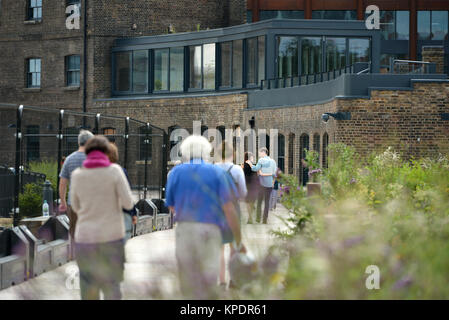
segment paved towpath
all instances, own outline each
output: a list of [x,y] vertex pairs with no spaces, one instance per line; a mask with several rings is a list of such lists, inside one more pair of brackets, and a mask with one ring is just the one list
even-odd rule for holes
[[[176,299],[181,298],[178,289],[175,255],[175,235],[174,230],[156,232],[133,238],[126,243],[126,252],[125,279],[122,285],[123,299]],[[11,299],[34,299],[51,300],[55,299],[70,300],[80,300],[80,293],[78,287],[78,281],[75,275],[78,269],[75,262],[71,262],[56,269],[29,280],[21,284],[0,291],[0,300]],[[284,223],[279,219],[288,215],[287,210],[279,204],[275,211],[271,211],[269,220],[267,225],[257,224],[246,225],[247,215],[245,205],[242,203],[243,219],[242,227],[244,242],[249,250],[253,253],[256,258],[261,257],[266,250],[275,240],[274,236],[270,234],[270,230],[284,228]]]

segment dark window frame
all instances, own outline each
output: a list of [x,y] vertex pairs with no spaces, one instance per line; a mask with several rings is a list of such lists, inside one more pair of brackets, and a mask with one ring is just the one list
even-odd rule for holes
[[[204,43],[196,45],[191,45],[187,46],[189,54],[188,61],[189,78],[188,87],[188,92],[213,92],[217,90],[217,78],[220,72],[216,72],[220,69],[219,68],[218,64],[222,62],[217,60],[217,49],[219,46],[219,42],[213,42],[209,43]],[[204,46],[208,45],[212,45],[212,43],[215,47],[215,68],[214,73],[215,84],[213,89],[205,88],[205,74],[204,69],[205,65],[204,52]],[[191,49],[197,47],[201,47],[201,88],[195,88],[191,86],[191,82],[192,78],[190,60]]]
[[[27,58],[26,63],[27,70],[26,77],[26,87],[29,88],[41,88],[42,72],[42,59],[37,57],[29,57],[31,58]],[[31,67],[31,63],[32,61],[36,61],[39,60],[39,71],[30,71]],[[38,75],[39,84],[37,85],[33,84],[33,77],[34,73]]]
[[42,1],[44,0],[27,0],[27,20],[30,21],[41,21],[42,19],[42,7],[43,9]]
[[279,134],[278,137],[278,162],[277,166],[284,174],[285,170],[285,141],[286,143],[285,135],[281,134]]
[[[80,85],[80,81],[81,71],[80,73],[81,67],[81,59],[80,55],[69,55],[65,57],[65,74],[66,80],[65,82],[66,86],[79,87]],[[79,62],[78,69],[69,69],[69,64],[70,66],[69,60],[70,58],[74,58],[77,57],[79,58]],[[68,75],[72,73],[78,73],[78,82],[73,84],[74,83],[69,83],[71,77]]]
[[[417,37],[418,41],[447,41],[449,37],[449,10],[418,10],[417,13],[417,23],[416,21],[417,29]],[[433,17],[432,17],[434,12],[446,12],[448,27],[448,29],[444,40],[434,40],[433,37]],[[420,12],[429,12],[429,21],[430,25],[428,26],[430,31],[428,37],[424,39],[419,37],[419,16]]]
[[[152,94],[153,90],[152,88],[153,84],[153,71],[154,71],[152,67],[154,58],[152,57],[153,50],[147,49],[141,49],[139,50],[130,50],[116,51],[112,53],[112,59],[111,57],[112,65],[112,89],[113,95],[121,96],[124,95],[143,95]],[[147,52],[148,61],[147,66],[147,90],[143,92],[134,92],[134,52],[143,51]],[[126,53],[130,55],[129,64],[129,74],[128,78],[130,90],[126,91],[119,91],[117,88],[117,71],[116,60],[117,62],[116,54],[122,54]]]

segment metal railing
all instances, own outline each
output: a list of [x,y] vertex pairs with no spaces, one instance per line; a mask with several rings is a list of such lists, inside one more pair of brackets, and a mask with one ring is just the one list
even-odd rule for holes
[[[22,191],[25,184],[38,178],[25,173],[31,162],[48,161],[53,167],[56,184],[59,185],[59,176],[65,157],[78,149],[77,139],[79,130],[84,129],[90,130],[95,134],[105,134],[119,149],[119,162],[128,172],[132,187],[142,193],[144,198],[150,197],[163,199],[165,195],[165,186],[167,174],[168,145],[168,136],[164,130],[149,123],[125,117],[107,115],[92,113],[85,113],[69,110],[60,110],[56,108],[48,108],[0,103],[0,133],[4,137],[0,146],[0,163],[5,164],[15,179],[8,178],[8,190],[13,191],[14,225],[17,225],[19,216],[17,212],[19,195]],[[5,207],[10,207],[11,202],[9,194],[5,202]],[[56,187],[56,199],[59,199],[59,191]]]
[[[336,79],[337,78],[344,74],[354,73],[354,64],[343,68],[326,72],[319,73],[299,76],[295,77],[291,77],[277,78],[261,80],[261,84],[260,89],[264,90],[295,87],[299,86],[308,85],[319,83]],[[369,71],[370,67],[366,70]]]
[[430,62],[423,61],[403,60],[399,59],[395,59],[390,62],[390,73],[407,74],[430,74],[435,72],[435,64]]

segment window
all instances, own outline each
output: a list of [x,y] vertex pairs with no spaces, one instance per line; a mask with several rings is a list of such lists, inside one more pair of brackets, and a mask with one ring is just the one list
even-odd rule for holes
[[114,54],[115,74],[115,91],[124,92],[144,93],[148,91],[148,66],[149,57],[148,50],[138,50],[136,51],[118,52]]
[[258,39],[258,83],[265,79],[265,36],[261,36]]
[[243,40],[235,40],[234,42],[233,40],[232,65],[232,86],[236,88],[241,88],[243,85],[242,74],[243,76]]
[[232,85],[232,41],[228,41],[230,42],[225,42],[220,44],[221,52],[221,86],[226,87],[231,87]]
[[260,16],[260,20],[277,19],[304,19],[304,11],[284,10],[261,10],[259,14]]
[[304,162],[306,157],[306,150],[309,150],[309,137],[307,134],[303,134],[300,138],[300,179],[301,183],[305,186],[307,184],[308,180],[308,169]]
[[298,76],[298,39],[295,37],[277,37],[278,55],[278,78],[293,77]]
[[317,37],[315,38],[302,38],[301,45],[302,62],[301,66],[302,74],[304,75],[321,73],[322,71],[322,39]]
[[[37,136],[27,136],[27,140],[26,145],[27,147],[26,152],[26,156],[27,162],[38,160],[40,157],[40,138]],[[31,125],[26,127],[26,134],[29,135],[38,135],[39,133],[39,126],[37,125]]]
[[247,85],[257,85],[257,57],[258,53],[257,46],[257,38],[250,38],[246,40],[247,46],[247,70],[246,75]]
[[346,38],[326,38],[326,67],[327,71],[339,70],[346,66]]
[[313,150],[318,153],[319,156],[320,152],[320,136],[317,132],[315,135],[314,133],[313,140]]
[[418,38],[421,40],[447,40],[448,30],[448,11],[418,11]]
[[279,134],[278,137],[278,169],[279,167],[282,172],[285,172],[285,136],[281,134]]
[[322,150],[323,148],[322,163],[322,167],[324,168],[328,168],[328,153],[329,137],[327,133],[324,133],[323,136],[323,145]]
[[115,54],[115,87],[116,91],[127,92],[131,91],[131,67],[130,69],[131,61],[131,52],[119,52]]
[[294,150],[295,134],[291,133],[289,134],[288,143],[288,174],[293,174],[294,172]]
[[154,51],[154,91],[168,91],[169,83],[169,49],[159,49]]
[[316,19],[335,20],[357,20],[357,12],[353,10],[316,10],[312,12],[312,19]]
[[193,46],[195,47],[190,47],[190,88],[197,89],[201,89],[202,87],[202,46]]
[[176,48],[171,48],[170,51],[170,91],[175,92],[184,91],[184,47],[178,47]]
[[434,40],[447,40],[448,30],[448,11],[432,11],[431,18],[431,39]]
[[409,19],[410,15],[409,11],[380,11],[380,25],[382,38],[385,40],[409,40]]
[[209,90],[214,90],[215,88],[215,63],[216,57],[215,44],[207,44],[203,45],[203,73],[204,89]]
[[138,157],[139,161],[143,161],[147,158],[149,160],[151,160],[152,154],[152,140],[151,136],[147,136],[152,134],[152,127],[148,128],[147,126],[141,126],[143,127],[139,127],[139,153]]
[[27,87],[32,88],[36,87],[37,88],[41,86],[41,59],[39,58],[29,58],[28,61],[27,83]]
[[[243,60],[242,52],[243,48],[243,40],[235,40],[233,41],[224,42],[220,44],[221,52],[221,72],[220,87],[227,88],[242,88]],[[254,52],[250,53],[253,57]]]
[[253,15],[251,10],[247,10],[247,23],[252,23]]
[[409,30],[410,20],[410,15],[409,11],[396,11],[396,40],[409,40],[409,34],[410,28]]
[[80,57],[81,56],[77,55],[66,56],[65,66],[66,64],[66,85],[69,86],[79,86],[80,84]]
[[368,39],[349,39],[349,54],[350,64],[353,64],[357,62],[369,62],[370,60],[370,54],[371,50],[370,45],[370,40]]
[[132,80],[132,88],[133,92],[140,93],[144,93],[148,91],[148,71],[149,57],[148,50],[139,50],[133,52],[133,57]]
[[211,44],[206,44],[202,46],[192,46],[189,48],[190,52],[190,88],[194,89],[198,89],[215,90],[215,54],[215,44],[213,43]]
[[29,0],[28,5],[28,20],[41,20],[42,18],[42,0]]

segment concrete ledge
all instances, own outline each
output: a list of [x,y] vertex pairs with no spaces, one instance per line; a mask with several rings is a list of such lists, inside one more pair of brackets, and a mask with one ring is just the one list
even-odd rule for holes
[[78,91],[80,90],[80,86],[67,86],[62,88],[64,92],[65,91]]
[[38,19],[34,20],[35,19],[31,20],[26,20],[24,21],[24,25],[33,25],[40,24],[42,23],[42,19]]
[[21,90],[25,93],[37,93],[41,92],[41,88],[24,88]]

